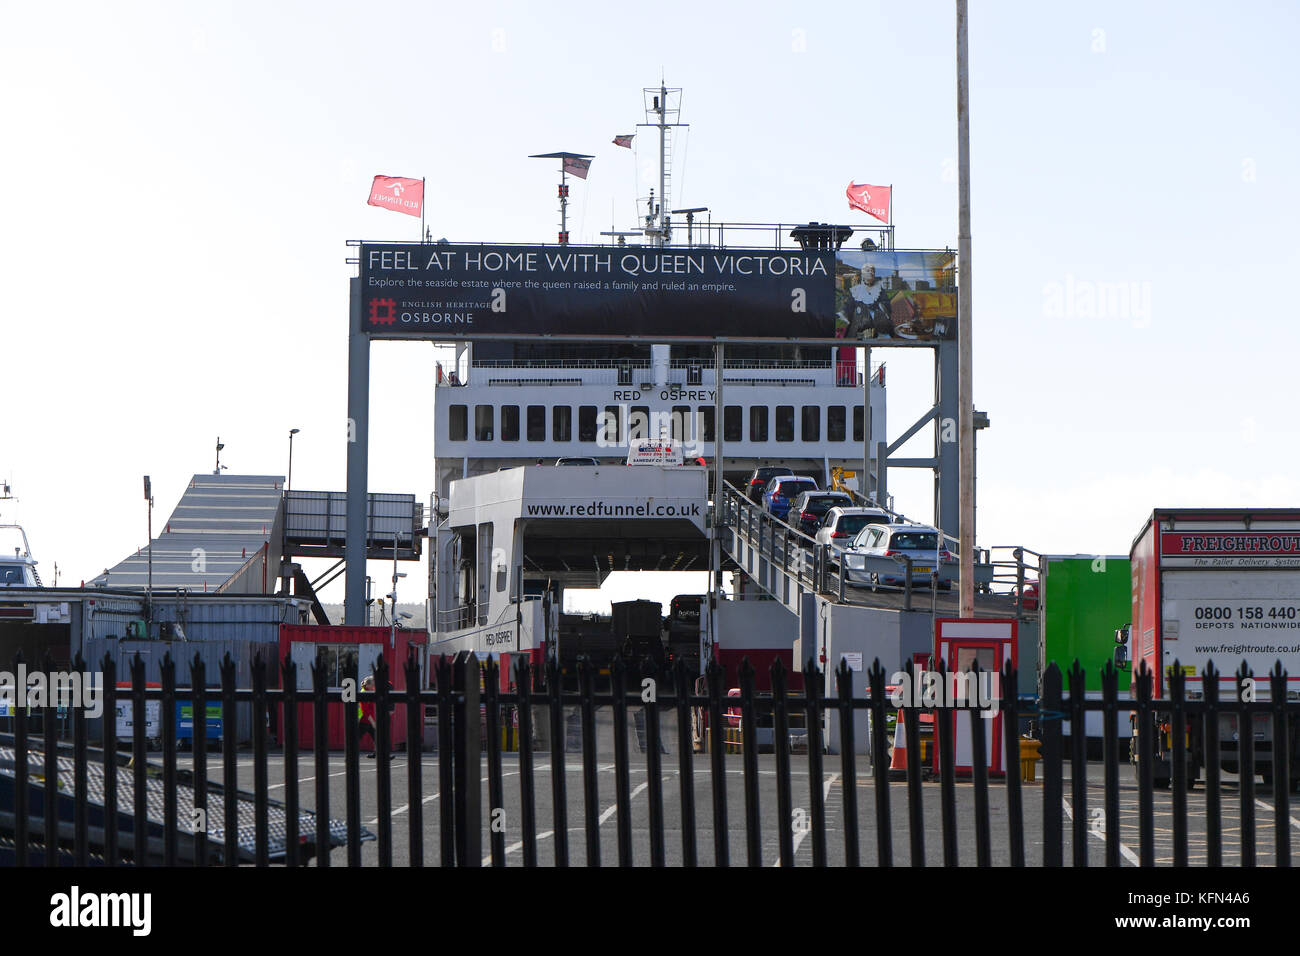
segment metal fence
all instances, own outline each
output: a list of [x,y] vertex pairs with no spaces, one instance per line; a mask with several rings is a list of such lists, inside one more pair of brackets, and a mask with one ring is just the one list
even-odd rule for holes
[[[52,700],[43,702],[43,735],[30,735],[28,708],[16,707],[12,735],[0,743],[0,845],[15,863],[191,864],[330,864],[330,847],[345,846],[348,866],[362,865],[362,843],[374,839],[378,865],[393,864],[395,813],[405,816],[409,863],[425,864],[424,807],[437,799],[436,859],[444,866],[506,865],[508,837],[524,866],[538,866],[540,840],[549,839],[555,865],[567,866],[580,851],[588,865],[601,865],[600,770],[596,712],[608,709],[613,724],[613,784],[617,864],[666,865],[795,863],[797,846],[807,841],[813,866],[827,865],[833,833],[836,862],[925,865],[927,840],[940,842],[944,866],[970,863],[970,833],[976,866],[992,865],[996,815],[999,860],[1024,867],[1029,842],[1046,866],[1064,866],[1067,832],[1074,866],[1087,866],[1089,837],[1105,839],[1105,864],[1121,864],[1119,719],[1134,714],[1139,863],[1155,865],[1155,797],[1164,753],[1171,769],[1172,863],[1187,865],[1191,739],[1216,740],[1225,714],[1252,728],[1258,714],[1272,723],[1271,745],[1260,760],[1274,779],[1274,863],[1289,866],[1291,755],[1300,701],[1289,699],[1281,666],[1268,676],[1272,700],[1219,700],[1217,673],[1203,673],[1204,697],[1190,700],[1181,668],[1171,668],[1169,700],[1152,699],[1152,675],[1140,670],[1134,699],[1119,699],[1115,666],[1102,672],[1102,699],[1087,699],[1077,662],[1066,683],[1054,663],[1045,673],[1039,706],[1022,705],[1014,667],[1000,673],[1001,728],[974,713],[987,703],[933,707],[933,758],[928,767],[911,752],[904,781],[891,783],[888,723],[897,714],[909,741],[921,740],[922,706],[898,707],[878,661],[864,676],[843,662],[832,675],[836,693],[824,696],[825,676],[809,662],[797,694],[779,660],[771,669],[771,692],[759,693],[747,660],[740,669],[738,696],[729,696],[716,663],[697,681],[681,662],[658,683],[614,662],[608,693],[595,692],[593,667],[580,661],[578,691],[564,690],[554,664],[537,674],[521,659],[513,675],[516,691],[502,693],[497,662],[465,653],[436,661],[433,689],[420,689],[418,661],[406,661],[407,690],[390,692],[382,659],[376,666],[375,692],[328,689],[324,671],[313,668],[313,689],[299,692],[293,662],[282,663],[283,689],[267,687],[266,669],[255,668],[252,688],[236,688],[232,662],[222,664],[220,690],[207,689],[202,660],[195,661],[189,689],[177,686],[175,662],[164,661],[160,687],[146,687],[143,661],[134,661],[127,698],[139,715],[149,700],[161,701],[161,765],[150,764],[144,721],[133,722],[130,763],[119,755],[115,720],[105,719],[100,750],[89,747],[85,713],[74,711],[72,741],[58,740]],[[270,780],[268,725],[254,723],[250,789],[242,789],[234,739],[222,736],[221,783],[208,780],[205,707],[211,701],[228,713],[242,700],[263,714],[282,703],[284,740],[297,741],[300,704],[308,706],[315,731],[310,757],[285,747],[282,782]],[[1224,864],[1224,782],[1218,747],[1207,747],[1203,796],[1207,865]],[[1255,734],[1245,734],[1237,758],[1241,865],[1256,865]],[[1088,710],[1101,710],[1106,731],[1100,804],[1090,808],[1085,736],[1074,734],[1067,748],[1063,722],[1080,729]],[[361,825],[360,710],[371,703],[375,718],[375,835]],[[436,717],[436,754],[411,743],[402,781],[394,779],[390,702],[404,703],[406,739],[422,740],[425,704]],[[581,728],[581,840],[570,839],[565,722],[571,710]],[[329,709],[341,707],[344,725],[342,821],[330,821]],[[177,768],[175,702],[193,701],[193,768]],[[1041,743],[1042,783],[1021,782],[1021,727],[1031,720]],[[760,735],[743,731],[769,721],[773,754],[762,775],[775,789],[775,815],[760,810]],[[644,812],[633,804],[630,719],[644,732]],[[960,710],[969,711],[969,777],[959,814],[956,757]],[[743,804],[743,853],[733,854],[728,797],[738,766]],[[841,753],[826,753],[816,734],[828,718],[840,721]],[[517,813],[510,827],[500,825],[508,775],[517,776]],[[869,714],[869,754],[855,754],[855,716]],[[106,715],[117,703],[112,659],[103,661]],[[790,728],[797,722],[808,728],[806,756],[792,751]],[[520,745],[510,775],[502,767],[516,717]],[[993,748],[1002,748],[1007,772],[997,781],[988,771]],[[540,779],[534,743],[543,738],[552,771]],[[550,820],[539,819],[538,785],[549,786]],[[806,775],[807,809],[794,807],[793,788]],[[303,783],[314,782],[314,813],[303,809]],[[833,779],[839,781],[834,826],[827,825]],[[709,797],[697,807],[697,775],[708,780]],[[740,728],[738,756],[720,730]],[[1024,792],[1036,792],[1039,814],[1026,814]],[[894,824],[893,801],[905,804],[905,825]],[[764,859],[764,839],[775,837],[775,859]],[[698,735],[709,740],[708,752],[696,754]],[[680,834],[669,843],[668,816]],[[865,675],[865,696],[852,692]],[[1238,688],[1251,678],[1242,665]]]

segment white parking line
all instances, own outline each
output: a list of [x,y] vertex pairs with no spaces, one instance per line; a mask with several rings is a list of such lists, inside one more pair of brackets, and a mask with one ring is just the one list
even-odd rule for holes
[[[1119,850],[1122,857],[1134,866],[1141,866],[1140,858],[1129,848],[1121,841],[1119,843]],[[1088,830],[1089,835],[1095,837],[1104,843],[1107,840],[1105,834],[1098,832],[1090,826]],[[1071,821],[1074,819],[1072,810],[1068,800],[1063,797],[1062,800],[1065,812]]]
[[[793,854],[797,854],[800,846],[806,838],[811,830],[811,821],[809,824],[798,831],[793,842]],[[823,807],[825,807],[825,803],[831,789],[840,774],[835,771],[829,778],[825,780],[823,788]],[[770,866],[775,867],[780,865],[779,851],[777,858]]]
[[[1276,818],[1277,812],[1275,808],[1267,803],[1259,799],[1256,799],[1256,805],[1273,813]],[[1300,822],[1293,816],[1289,816],[1290,823],[1295,827],[1300,829]]]
[[[617,810],[617,802],[606,809],[598,819],[598,826],[603,825]],[[630,792],[629,798],[633,799],[648,788],[648,781],[639,785]],[[522,848],[524,843],[520,841],[506,847],[505,852],[506,856]],[[536,835],[537,842],[552,837],[555,830],[548,830]],[[483,860],[483,866],[491,865],[492,860],[490,852]],[[582,828],[570,828],[575,831]]]
[[[598,826],[601,826],[609,820],[617,810],[617,802],[606,809],[598,819]],[[639,794],[648,788],[648,781],[640,784],[630,792],[629,800],[634,799]]]

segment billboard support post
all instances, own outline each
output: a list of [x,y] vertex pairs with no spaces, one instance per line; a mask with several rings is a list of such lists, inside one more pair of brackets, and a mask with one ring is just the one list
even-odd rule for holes
[[345,557],[345,624],[356,627],[365,624],[367,501],[370,337],[362,329],[362,292],[361,279],[350,279],[350,296],[347,448],[346,459],[347,479]]
[[[864,383],[863,388],[864,414],[863,458],[858,491],[864,498],[871,498],[874,492],[871,486],[870,450],[873,442],[873,420],[870,395],[872,379],[871,368],[871,346],[864,346],[862,350],[864,361]],[[877,504],[883,506],[887,504],[877,499]]]
[[959,405],[958,428],[959,449],[960,571],[959,575],[960,617],[967,618],[974,616],[974,484],[971,289],[971,262],[968,51],[968,0],[957,0],[958,147],[959,189],[958,288],[958,375]]

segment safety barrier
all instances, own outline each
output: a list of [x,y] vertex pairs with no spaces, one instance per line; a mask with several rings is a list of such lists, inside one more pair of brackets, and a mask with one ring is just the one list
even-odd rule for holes
[[[0,845],[16,863],[209,864],[330,862],[328,847],[345,846],[348,866],[362,865],[362,842],[375,841],[374,864],[393,863],[395,814],[405,816],[410,864],[426,862],[423,808],[436,798],[439,827],[429,838],[442,865],[537,865],[543,840],[555,865],[571,863],[565,714],[575,711],[580,730],[582,852],[588,865],[602,865],[602,825],[614,814],[617,863],[668,864],[670,819],[681,843],[671,848],[674,864],[732,864],[728,793],[738,768],[744,808],[743,862],[765,863],[764,837],[775,837],[777,862],[792,866],[804,841],[812,865],[831,863],[830,835],[840,834],[833,862],[860,866],[872,844],[875,864],[892,865],[895,840],[907,842],[909,863],[925,865],[927,840],[939,839],[944,866],[972,861],[961,834],[973,834],[974,863],[1063,866],[1068,841],[1074,866],[1089,865],[1089,846],[1104,843],[1104,864],[1156,863],[1159,835],[1162,861],[1189,864],[1189,819],[1204,820],[1204,861],[1212,866],[1228,862],[1223,835],[1231,830],[1241,865],[1260,863],[1258,808],[1273,811],[1272,863],[1290,864],[1292,780],[1300,702],[1290,698],[1280,664],[1269,676],[1270,700],[1256,700],[1245,665],[1235,676],[1237,695],[1221,701],[1216,671],[1201,674],[1204,697],[1189,696],[1181,667],[1170,668],[1168,700],[1152,699],[1152,675],[1143,668],[1135,677],[1136,696],[1121,701],[1113,663],[1101,671],[1101,698],[1088,699],[1078,663],[1068,674],[1068,694],[1055,664],[1044,673],[1044,695],[1036,707],[1021,704],[1015,668],[999,673],[1000,725],[978,715],[990,702],[897,705],[878,662],[864,675],[843,662],[832,676],[836,693],[824,697],[825,676],[809,661],[800,693],[789,692],[789,674],[779,661],[770,668],[771,692],[759,692],[747,661],[740,667],[738,696],[729,696],[720,667],[710,664],[702,693],[681,661],[658,694],[615,659],[608,694],[593,690],[594,668],[581,659],[577,693],[563,690],[555,665],[534,674],[522,658],[512,672],[516,690],[502,692],[498,662],[465,653],[436,661],[434,689],[421,689],[416,659],[406,662],[407,690],[389,692],[383,660],[376,662],[376,691],[330,690],[315,665],[311,692],[298,691],[293,661],[282,663],[283,689],[266,687],[266,670],[258,666],[251,689],[236,689],[233,665],[223,666],[220,689],[206,689],[201,661],[195,661],[189,689],[177,689],[174,664],[166,661],[160,687],[149,688],[138,656],[124,697],[140,715],[147,701],[161,701],[161,767],[150,765],[143,720],[133,722],[131,764],[118,759],[115,720],[104,719],[101,754],[92,763],[86,714],[74,711],[72,743],[60,744],[46,700],[43,741],[28,736],[29,707],[15,707],[15,732],[0,754]],[[202,715],[209,700],[231,714],[237,701],[251,701],[257,714],[282,704],[286,740],[297,740],[298,704],[310,705],[314,728],[315,814],[302,810],[297,748],[284,749],[283,781],[270,782],[267,727],[253,730],[251,791],[241,790],[233,735],[223,734],[222,782],[208,782],[204,720],[194,721],[193,772],[179,771],[176,754],[178,693]],[[890,784],[889,735],[871,732],[863,773],[854,743],[857,714],[882,731],[898,711],[908,740],[920,741],[919,722],[926,710],[934,716],[933,758],[907,760],[904,783]],[[1240,780],[1226,786],[1219,747],[1205,747],[1205,785],[1193,809],[1191,741],[1219,739],[1220,721],[1232,717],[1245,726],[1269,725],[1268,747],[1246,733],[1233,757]],[[1118,722],[1128,712],[1135,720],[1137,855],[1123,845]],[[412,746],[406,756],[404,795],[393,777],[391,701],[404,705],[408,740],[421,740],[423,704],[437,714],[437,754]],[[376,719],[375,835],[363,828],[359,710],[371,702]],[[330,821],[329,755],[325,749],[329,709],[341,705],[345,728],[343,821]],[[1105,724],[1104,782],[1090,782],[1084,735],[1065,738],[1063,722],[1078,728],[1097,709]],[[708,735],[720,745],[696,755],[697,729],[757,728],[770,721],[773,754],[761,771],[758,734]],[[599,794],[610,756],[598,753],[597,712],[612,716],[613,807],[601,813]],[[1041,746],[1041,785],[1021,780],[1022,720],[1032,720]],[[509,775],[503,770],[503,732],[517,714],[520,748]],[[796,768],[790,734],[801,716],[807,729],[805,772]],[[1003,789],[1005,844],[994,844],[992,788]],[[1042,825],[1028,859],[1026,794],[1031,794]],[[629,729],[632,716],[644,733],[644,763],[633,768]],[[1155,802],[1165,766],[1172,785],[1160,808],[1171,820],[1157,831]],[[971,783],[959,815],[956,755],[960,747]],[[1256,768],[1274,782],[1271,807],[1258,798]],[[537,788],[549,782],[550,821],[539,819]],[[708,809],[696,806],[696,774],[708,779]],[[835,724],[838,754],[828,752],[822,730]],[[890,803],[905,800],[905,826],[895,825]],[[999,748],[1007,771],[997,780],[989,769]],[[115,713],[115,681],[108,679],[105,714]],[[194,810],[215,815],[207,827],[195,826]],[[549,755],[550,771],[539,781],[538,758]],[[834,786],[840,790],[829,826],[828,800]],[[426,769],[437,783],[434,793],[425,790]],[[649,846],[645,856],[634,856],[634,841]],[[939,824],[925,815],[938,802]],[[909,663],[904,688],[916,680]],[[633,792],[631,773],[645,778]],[[939,687],[950,680],[939,664]]]

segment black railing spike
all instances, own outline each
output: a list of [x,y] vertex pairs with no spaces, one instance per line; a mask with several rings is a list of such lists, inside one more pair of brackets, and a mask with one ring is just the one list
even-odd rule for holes
[[1105,839],[1105,864],[1108,868],[1121,866],[1120,854],[1118,725],[1119,716],[1118,691],[1118,670],[1113,666],[1102,666],[1101,671],[1101,680],[1103,703],[1103,761],[1105,769],[1103,788],[1103,820],[1106,828]]
[[1270,708],[1273,718],[1273,757],[1272,774],[1275,811],[1274,816],[1275,838],[1275,865],[1279,867],[1291,867],[1291,841],[1290,837],[1291,817],[1292,749],[1293,745],[1291,720],[1288,711],[1288,682],[1287,673],[1281,661],[1277,660],[1270,674]]
[[785,678],[786,674],[786,670],[783,664],[782,660],[779,656],[774,658],[769,669],[773,679],[775,679],[778,674]]
[[134,842],[133,857],[135,866],[148,866],[147,818],[148,800],[147,726],[146,681],[145,664],[141,655],[137,650],[131,661],[131,692],[133,723],[132,758],[133,762],[134,818],[132,823]]
[[1008,835],[1011,867],[1021,867],[1025,866],[1023,805],[1019,756],[1020,744],[1019,719],[1018,670],[1008,659],[1003,667],[1001,693],[1003,701],[1003,709],[1008,821]]

